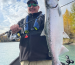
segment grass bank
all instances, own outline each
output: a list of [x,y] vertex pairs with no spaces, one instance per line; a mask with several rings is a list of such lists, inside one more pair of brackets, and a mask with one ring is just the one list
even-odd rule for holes
[[63,44],[66,45],[75,45],[75,39],[71,39],[65,38],[63,40]]

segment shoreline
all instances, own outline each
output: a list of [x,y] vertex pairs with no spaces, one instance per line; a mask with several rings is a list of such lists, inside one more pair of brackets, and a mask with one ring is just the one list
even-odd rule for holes
[[75,43],[70,43],[72,44],[68,44],[71,45],[75,45]]
[[62,45],[75,45],[75,43],[65,43]]

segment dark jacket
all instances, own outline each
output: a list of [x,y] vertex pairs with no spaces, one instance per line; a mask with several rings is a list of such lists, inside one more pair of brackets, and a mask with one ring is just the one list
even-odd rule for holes
[[[44,27],[44,22],[45,16],[44,15],[40,16],[39,15],[43,12],[40,12],[36,13],[32,14],[34,15],[30,14],[29,13],[28,23],[29,21],[28,26],[29,33],[27,33],[28,37],[29,38],[25,38],[26,34],[23,34],[22,31],[24,31],[24,26],[23,29],[19,32],[21,33],[20,46],[19,44],[20,52],[20,61],[28,60],[29,61],[35,61],[42,60],[46,60],[50,59],[49,54],[48,56],[49,51],[47,46],[46,37],[44,36],[40,36],[41,33]],[[39,17],[37,21],[38,22],[40,27],[39,28],[38,30],[35,30],[33,27],[35,21],[38,16],[39,16]],[[18,23],[21,28],[21,24],[23,24],[25,19],[22,19],[22,20],[18,22]]]

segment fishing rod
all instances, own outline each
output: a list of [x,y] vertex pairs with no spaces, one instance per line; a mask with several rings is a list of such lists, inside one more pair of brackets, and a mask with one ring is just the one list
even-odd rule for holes
[[[10,30],[8,31],[7,31],[4,33],[0,34],[0,36],[2,36],[12,31]],[[75,2],[75,0],[73,1],[72,1],[62,6],[59,7],[61,8],[73,2]],[[22,24],[23,27],[25,24]],[[27,10],[26,13],[28,13]]]
[[[10,30],[5,32],[1,34],[0,35],[1,36],[2,36],[8,33],[12,34],[10,33],[13,31]],[[28,22],[25,24],[21,24],[20,27],[23,27],[28,23],[34,20],[33,18],[32,20]]]
[[75,0],[73,1],[72,1],[62,6],[59,7],[61,8],[65,6],[74,2],[75,2]]
[[6,32],[1,34],[0,35],[1,36],[6,35],[4,34],[11,32],[9,31]]

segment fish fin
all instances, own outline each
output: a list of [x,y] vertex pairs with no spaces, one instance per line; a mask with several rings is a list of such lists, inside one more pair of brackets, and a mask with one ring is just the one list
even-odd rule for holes
[[64,53],[69,51],[66,47],[62,45],[59,55],[65,54]]
[[46,36],[45,33],[44,28],[40,36]]

